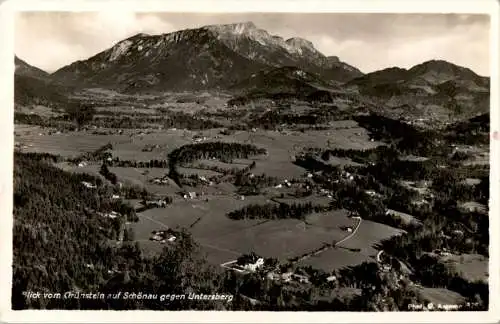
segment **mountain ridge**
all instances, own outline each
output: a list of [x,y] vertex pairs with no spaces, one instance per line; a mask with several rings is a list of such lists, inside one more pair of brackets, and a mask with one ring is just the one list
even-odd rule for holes
[[[221,25],[211,25],[158,35],[148,35],[140,33],[118,42],[113,46],[85,60],[77,61],[56,71],[52,75],[67,82],[87,83],[94,84],[121,84],[125,83],[133,88],[135,84],[169,89],[194,88],[225,88],[229,86],[225,79],[231,80],[235,83],[244,79],[263,68],[286,66],[296,66],[308,72],[316,73],[327,79],[344,81],[363,74],[353,67],[336,60],[329,59],[317,50],[309,41],[296,38],[284,39],[256,27],[252,22]],[[153,72],[153,66],[169,72],[169,77]],[[172,77],[177,79],[179,84],[175,86]]]
[[15,74],[20,75],[38,78],[48,78],[50,74],[47,72],[39,68],[32,65],[21,59],[16,55],[14,57],[15,70]]

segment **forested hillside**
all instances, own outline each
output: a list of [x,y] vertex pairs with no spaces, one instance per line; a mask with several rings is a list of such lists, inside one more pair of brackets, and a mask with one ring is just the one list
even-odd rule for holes
[[[196,256],[194,244],[188,233],[181,233],[179,243],[170,248],[166,248],[156,259],[143,258],[137,244],[123,243],[117,246],[115,239],[121,225],[120,218],[104,218],[92,211],[104,211],[109,208],[109,202],[105,198],[105,191],[110,189],[99,179],[88,175],[66,173],[48,164],[50,157],[44,156],[39,159],[16,153],[15,158],[14,191],[14,257],[12,303],[14,309],[36,308],[89,309],[121,309],[125,308],[172,309],[187,309],[192,307],[189,302],[161,304],[157,301],[151,301],[146,305],[141,301],[112,300],[60,299],[55,298],[25,299],[23,292],[59,293],[63,294],[68,291],[85,293],[92,292],[114,293],[120,291],[162,293],[184,293],[190,290],[201,292],[216,292],[217,275]],[[82,181],[95,184],[99,187],[94,189],[84,187]],[[212,300],[207,308],[219,308]],[[203,308],[204,303],[196,300],[196,307]]]

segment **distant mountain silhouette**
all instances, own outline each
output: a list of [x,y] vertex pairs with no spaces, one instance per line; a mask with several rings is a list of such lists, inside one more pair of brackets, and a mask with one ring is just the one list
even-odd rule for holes
[[409,117],[434,118],[470,117],[476,114],[489,111],[489,89],[490,85],[489,78],[478,75],[471,70],[442,60],[432,60],[417,65],[409,69],[404,69],[395,67],[369,73],[354,79],[345,84],[346,89],[355,90],[361,95],[369,98],[388,111]]
[[16,104],[27,105],[31,105],[36,104],[48,106],[53,106],[61,104],[67,101],[66,93],[69,92],[69,88],[63,86],[53,81],[50,75],[46,72],[29,64],[15,56],[14,95],[14,100]]
[[221,90],[234,93],[232,103],[244,104],[255,99],[305,100],[311,102],[324,102],[357,108],[370,109],[388,116],[408,119],[450,121],[473,117],[489,111],[490,80],[468,69],[443,60],[430,60],[408,69],[393,67],[365,74],[356,68],[343,62],[337,56],[326,56],[317,50],[310,41],[300,38],[284,39],[259,28],[251,22],[211,25],[159,35],[137,34],[121,41],[110,48],[87,59],[75,62],[60,69],[51,75],[16,58],[16,102],[36,102],[40,98],[45,102],[62,100],[71,88],[102,87],[124,92]]
[[45,78],[50,77],[48,73],[40,69],[29,64],[16,56],[14,57],[15,67],[15,74],[25,76],[37,78]]
[[114,87],[126,90],[157,89],[182,90],[211,89],[211,88],[226,89],[242,81],[260,70],[288,66],[298,67],[306,72],[314,73],[325,79],[343,82],[362,75],[358,69],[341,62],[338,58],[325,56],[315,49],[309,41],[299,38],[283,39],[258,28],[250,22],[232,24],[204,26],[200,28],[183,30],[167,34],[153,36],[142,34],[135,35],[120,42],[111,48],[83,61],[78,61],[60,69],[53,74],[58,79],[78,84]]

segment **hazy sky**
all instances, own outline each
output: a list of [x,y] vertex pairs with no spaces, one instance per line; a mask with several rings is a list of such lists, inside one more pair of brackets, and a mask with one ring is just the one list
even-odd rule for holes
[[393,66],[407,68],[431,59],[442,59],[467,67],[482,75],[489,75],[489,34],[490,24],[489,17],[484,15],[444,14],[343,14],[336,13],[306,14],[275,13],[261,14],[252,13],[232,14],[156,13],[143,13],[139,14],[122,12],[105,13],[45,12],[28,12],[17,15],[15,25],[15,50],[17,55],[31,64],[50,72],[77,60],[85,59],[111,46],[122,39],[140,32],[151,34],[159,34],[211,24],[252,21],[259,27],[284,38],[301,37],[312,41],[316,48],[326,55],[336,55],[343,61],[357,67],[365,73]]

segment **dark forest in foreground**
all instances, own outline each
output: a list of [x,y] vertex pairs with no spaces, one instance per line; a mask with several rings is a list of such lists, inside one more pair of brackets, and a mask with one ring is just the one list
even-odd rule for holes
[[[411,285],[401,284],[401,269],[385,273],[379,271],[377,263],[366,263],[339,271],[339,282],[326,284],[322,271],[309,269],[313,285],[306,289],[262,280],[259,273],[243,276],[230,272],[222,273],[205,263],[189,233],[183,231],[177,244],[165,248],[161,254],[153,258],[147,258],[142,255],[137,243],[124,242],[117,247],[113,228],[119,231],[120,225],[98,216],[95,212],[109,208],[109,202],[103,193],[111,188],[91,176],[66,173],[50,165],[50,158],[45,155],[28,155],[15,153],[15,175],[14,276],[12,305],[14,309],[36,308],[55,309],[145,309],[294,310],[346,310],[355,311],[378,310],[406,310],[409,303],[426,302]],[[488,286],[481,283],[470,283],[445,268],[432,256],[424,255],[417,256],[413,245],[417,240],[419,245],[435,245],[432,233],[416,232],[412,237],[398,237],[382,243],[384,249],[404,260],[419,270],[410,277],[432,287],[445,287],[461,293],[481,309],[487,308]],[[23,291],[60,292],[72,291],[114,293],[119,291],[140,292],[147,294],[178,293],[227,293],[236,295],[231,304],[224,301],[186,301],[162,302],[156,300],[25,299]],[[362,289],[362,294],[348,299],[339,299],[334,291],[346,287],[355,287]],[[82,188],[81,181],[92,181],[99,185],[100,194]],[[260,300],[258,305],[251,304],[248,297]]]

